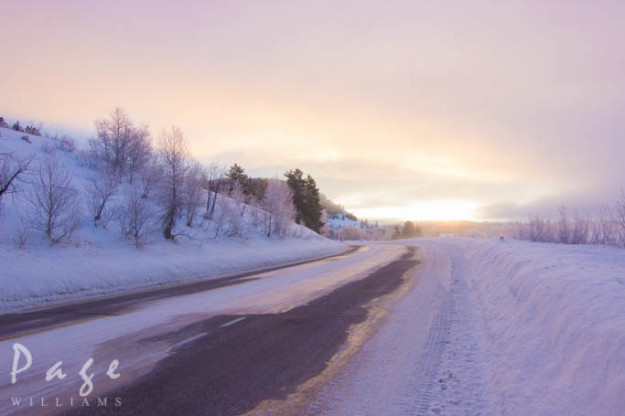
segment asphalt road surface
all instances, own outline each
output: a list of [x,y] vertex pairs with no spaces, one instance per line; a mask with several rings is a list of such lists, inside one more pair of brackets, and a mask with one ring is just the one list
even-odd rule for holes
[[[327,372],[334,360],[348,349],[359,348],[361,344],[348,341],[357,328],[373,317],[372,306],[376,300],[391,296],[417,277],[415,248],[393,245],[372,245],[338,256],[298,265],[182,286],[170,287],[17,315],[0,316],[0,357],[3,361],[0,383],[0,414],[41,415],[67,414],[88,415],[110,414],[131,415],[226,415],[279,413],[296,414],[302,410],[301,392],[311,395],[304,387]],[[32,365],[17,375],[17,383],[11,383],[9,375],[15,355],[13,348],[18,342],[32,353]],[[45,381],[47,370],[60,361],[67,378]],[[112,360],[119,360],[119,378],[109,378],[107,370]],[[93,389],[85,398],[80,395],[89,374]],[[18,369],[26,364],[22,356]],[[84,369],[90,358],[94,361]]]

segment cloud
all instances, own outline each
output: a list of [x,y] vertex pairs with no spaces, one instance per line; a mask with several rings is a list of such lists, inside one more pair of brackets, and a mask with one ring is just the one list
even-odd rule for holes
[[[120,104],[140,123],[148,123],[155,133],[172,124],[180,125],[198,158],[211,159],[217,155],[226,163],[238,162],[254,174],[275,175],[297,166],[314,175],[323,191],[355,211],[381,207],[405,207],[420,201],[460,200],[476,205],[476,219],[508,218],[563,202],[589,209],[612,201],[625,181],[625,122],[625,77],[621,76],[625,60],[623,15],[625,2],[572,0],[565,6],[535,0],[506,2],[472,1],[419,2],[399,0],[384,5],[372,0],[337,2],[331,0],[275,2],[183,2],[175,9],[146,5],[146,1],[113,2],[102,7],[71,0],[61,0],[62,6],[11,1],[6,5],[0,37],[12,40],[2,51],[7,64],[0,82],[6,114],[83,131],[92,129],[92,122]],[[26,31],[20,25],[26,20],[32,23]]]

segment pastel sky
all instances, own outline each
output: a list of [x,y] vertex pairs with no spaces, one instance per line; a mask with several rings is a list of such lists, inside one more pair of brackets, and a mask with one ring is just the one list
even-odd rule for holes
[[155,1],[3,0],[0,30],[0,114],[7,118],[43,122],[44,130],[63,129],[85,137],[93,134],[93,121],[122,105],[136,122],[148,124],[154,134],[174,123],[182,128],[197,158],[242,164],[251,175],[273,176],[296,166],[315,177],[322,191],[364,218],[512,220],[541,212],[549,215],[560,203],[587,210],[615,200],[625,182],[625,1],[551,1],[283,0]]

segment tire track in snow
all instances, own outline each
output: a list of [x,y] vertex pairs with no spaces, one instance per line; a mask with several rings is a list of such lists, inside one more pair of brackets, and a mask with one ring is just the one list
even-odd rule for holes
[[318,393],[304,412],[305,416],[333,415],[386,416],[398,416],[427,414],[435,386],[437,371],[448,340],[453,308],[453,299],[450,294],[451,265],[448,256],[436,250],[427,249],[428,253],[423,267],[414,278],[405,296],[389,307],[389,313],[384,323],[373,336],[351,360],[338,376],[327,383]]
[[449,336],[451,328],[451,322],[454,303],[450,292],[448,291],[442,300],[440,308],[436,317],[428,333],[424,355],[425,359],[421,371],[415,375],[419,378],[417,393],[415,398],[416,406],[411,408],[416,410],[416,414],[421,415],[427,414],[435,391],[439,386],[436,380],[443,355],[446,346],[449,342]]
[[445,250],[451,258],[451,284],[449,295],[453,306],[450,321],[450,328],[433,386],[433,399],[430,403],[431,414],[437,414],[450,416],[479,415],[483,416],[501,414],[495,408],[491,384],[492,376],[489,370],[489,357],[484,348],[482,320],[476,300],[472,298],[469,283],[472,278],[472,270],[465,253],[456,245],[445,245]]
[[459,246],[437,239],[435,242],[419,241],[422,265],[412,286],[406,295],[393,305],[387,305],[389,311],[384,323],[337,376],[326,384],[317,394],[305,412],[304,416],[438,416],[492,415],[494,407],[488,356],[483,348],[482,323],[476,301],[471,294],[472,271],[466,254]]

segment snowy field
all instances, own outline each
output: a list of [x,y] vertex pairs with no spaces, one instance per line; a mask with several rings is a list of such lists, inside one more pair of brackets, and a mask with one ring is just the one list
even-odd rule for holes
[[510,241],[440,238],[428,240],[407,240],[406,244],[418,246],[423,263],[417,282],[405,297],[391,307],[383,326],[334,381],[323,390],[312,404],[307,414],[359,415],[401,415],[412,414],[435,415],[625,415],[625,250],[611,247],[558,245]]

